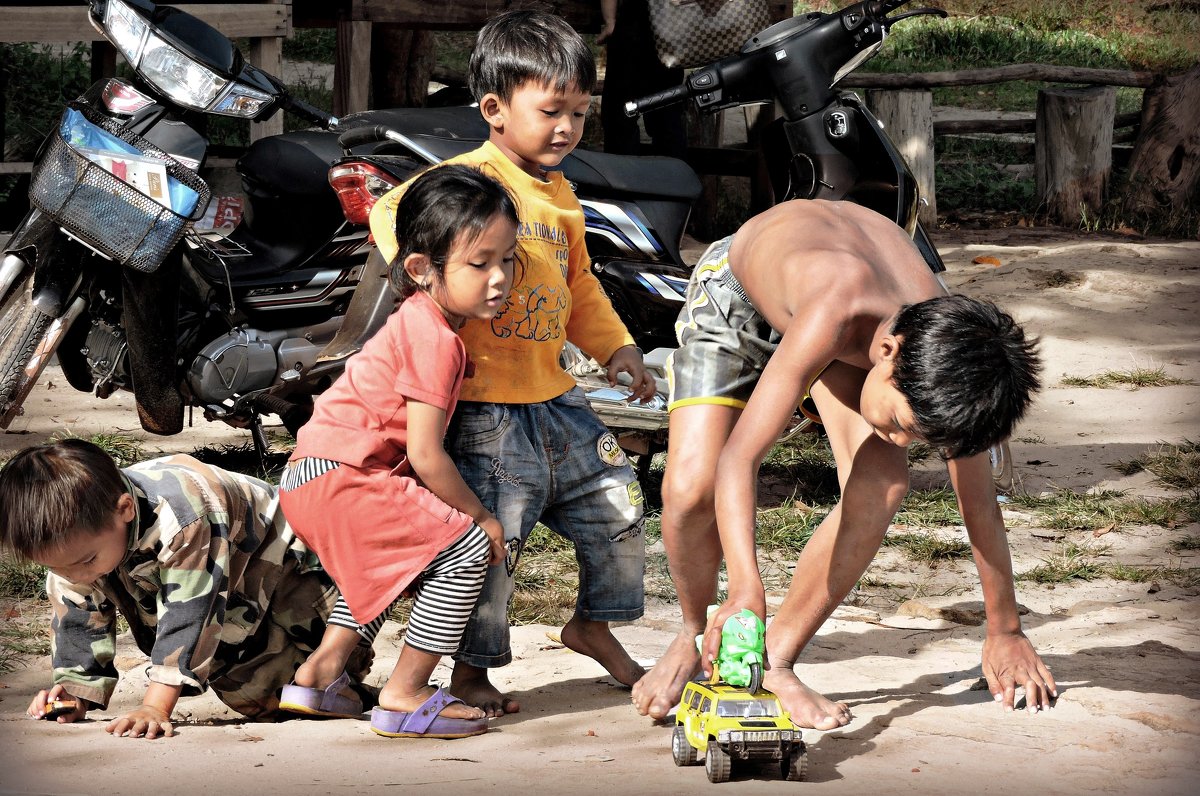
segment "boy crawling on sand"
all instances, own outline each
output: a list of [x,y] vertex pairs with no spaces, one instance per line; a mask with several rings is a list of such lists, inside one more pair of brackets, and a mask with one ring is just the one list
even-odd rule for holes
[[[84,440],[70,439],[21,451],[0,470],[0,546],[48,568],[47,589],[53,612],[53,685],[35,695],[26,713],[36,719],[53,712],[59,724],[82,720],[91,709],[107,707],[119,678],[114,664],[117,611],[125,617],[137,646],[150,657],[149,683],[141,704],[106,724],[112,735],[151,738],[174,735],[170,716],[179,698],[212,688],[221,701],[243,715],[261,720],[274,718],[281,689],[320,642],[339,592],[316,560],[295,537],[279,509],[274,488],[263,481],[210,466],[183,455],[145,462],[121,470],[104,450]],[[354,684],[359,683],[371,664],[370,647],[357,649],[347,669]]]

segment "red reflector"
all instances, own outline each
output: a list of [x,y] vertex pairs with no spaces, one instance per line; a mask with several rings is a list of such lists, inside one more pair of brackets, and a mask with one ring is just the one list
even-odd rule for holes
[[328,177],[330,183],[337,195],[346,219],[352,223],[365,226],[369,223],[369,215],[376,202],[385,194],[400,183],[398,179],[369,163],[362,161],[348,161],[331,168]]
[[142,94],[128,84],[118,79],[110,79],[102,91],[102,101],[106,108],[115,113],[126,115],[130,115],[154,103],[153,99]]

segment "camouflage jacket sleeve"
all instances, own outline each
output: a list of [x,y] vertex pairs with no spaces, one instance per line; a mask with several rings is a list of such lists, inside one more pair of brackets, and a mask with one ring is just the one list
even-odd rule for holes
[[46,586],[52,608],[52,649],[53,683],[62,684],[68,693],[77,698],[85,699],[105,708],[117,684],[118,675],[114,665],[116,607],[94,584],[75,585],[49,572]]

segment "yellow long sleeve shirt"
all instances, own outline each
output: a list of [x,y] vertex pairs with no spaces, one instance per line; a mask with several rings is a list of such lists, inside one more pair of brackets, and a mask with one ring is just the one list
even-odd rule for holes
[[[555,398],[574,387],[574,380],[562,369],[559,358],[566,340],[604,364],[618,348],[634,342],[592,271],[584,240],[585,217],[568,181],[558,172],[550,172],[545,182],[523,171],[489,141],[479,148],[445,162],[475,166],[507,187],[517,204],[519,257],[511,292],[502,310],[491,321],[469,320],[459,332],[475,365],[474,377],[464,381],[459,400],[498,403],[538,403]],[[378,249],[390,263],[399,251],[395,236],[395,212],[407,183],[389,192],[372,210],[370,224]]]

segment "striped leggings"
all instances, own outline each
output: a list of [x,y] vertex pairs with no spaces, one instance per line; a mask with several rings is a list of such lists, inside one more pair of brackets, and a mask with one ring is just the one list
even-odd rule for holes
[[[413,586],[415,594],[404,641],[405,645],[433,654],[450,655],[457,651],[466,624],[474,608],[485,579],[490,545],[489,537],[476,523],[461,538],[437,555]],[[361,625],[355,622],[343,598],[339,598],[329,619],[329,624],[356,630],[361,637],[361,644],[371,645],[391,610],[385,611],[369,623]]]
[[[457,651],[466,625],[482,589],[487,571],[490,546],[489,537],[478,524],[473,524],[460,538],[438,554],[413,584],[414,599],[405,638],[405,645],[431,654],[450,655]],[[390,611],[390,607],[369,623],[361,625],[355,622],[344,599],[340,596],[329,619],[328,624],[355,630],[360,636],[360,644],[371,646]],[[337,462],[309,457],[289,466],[280,482],[281,489],[291,490],[339,466]]]

